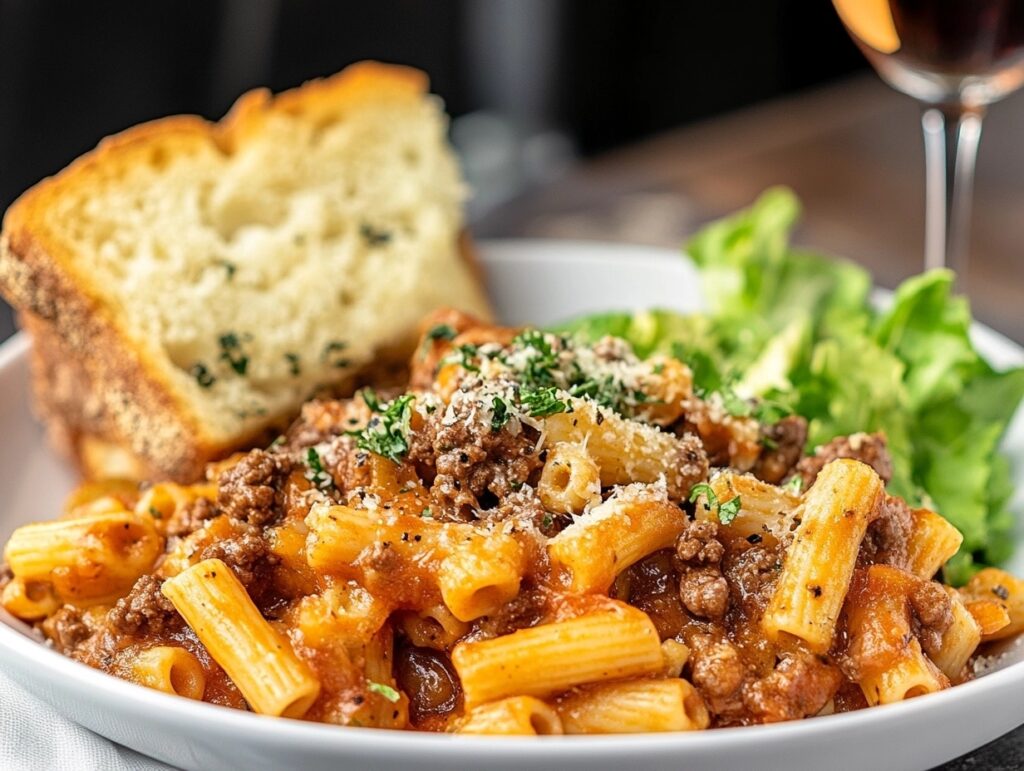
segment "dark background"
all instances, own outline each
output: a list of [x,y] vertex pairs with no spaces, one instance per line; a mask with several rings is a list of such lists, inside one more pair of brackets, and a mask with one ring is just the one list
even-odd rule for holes
[[[701,2],[585,0],[380,0],[363,3],[314,0],[219,2],[171,1],[60,2],[56,0],[0,0],[0,207],[4,208],[24,189],[94,146],[101,137],[141,121],[184,111],[219,118],[243,90],[263,84],[281,90],[367,57],[423,67],[454,117],[487,107],[521,112],[526,120],[562,130],[585,156],[707,116],[822,82],[867,66],[845,34],[829,3],[787,0]],[[504,82],[485,73],[501,68],[487,59],[511,58],[499,49],[510,47],[526,64]],[[521,109],[515,90],[532,90],[540,103]],[[538,58],[548,65],[535,74]]]
[[[54,173],[109,134],[139,122],[181,112],[220,118],[241,92],[263,84],[279,91],[366,58],[410,64],[426,70],[454,118],[481,112],[500,121],[455,123],[471,181],[479,193],[469,214],[473,218],[540,180],[520,163],[519,147],[546,173],[631,141],[715,114],[802,89],[866,67],[828,3],[803,0],[762,0],[688,3],[677,0],[386,0],[343,2],[327,0],[179,0],[87,2],[48,0],[0,0],[0,211],[37,180]],[[473,173],[472,151],[496,142],[512,131],[514,157],[488,179]],[[12,331],[9,311],[0,300],[0,341]]]

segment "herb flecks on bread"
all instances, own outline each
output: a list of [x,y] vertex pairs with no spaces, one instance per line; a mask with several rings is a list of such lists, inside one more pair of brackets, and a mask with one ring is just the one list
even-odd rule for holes
[[445,136],[446,120],[440,101],[427,95],[425,75],[407,68],[361,62],[337,75],[273,97],[264,90],[247,93],[220,124],[182,115],[142,125],[110,138],[60,173],[29,190],[7,211],[0,243],[0,290],[20,312],[25,326],[36,339],[33,376],[37,403],[51,430],[93,474],[110,470],[102,459],[118,462],[119,471],[185,479],[199,473],[205,462],[258,437],[270,425],[286,419],[319,387],[344,383],[382,351],[403,349],[413,338],[419,318],[443,304],[486,315],[487,308],[462,231],[463,182]]

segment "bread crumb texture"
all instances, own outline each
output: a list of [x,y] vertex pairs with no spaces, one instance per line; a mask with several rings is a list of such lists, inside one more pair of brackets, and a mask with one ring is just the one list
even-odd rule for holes
[[[225,446],[292,411],[319,387],[344,380],[373,359],[375,352],[410,341],[420,317],[443,304],[487,316],[486,303],[473,271],[459,247],[465,187],[446,139],[446,118],[440,101],[426,93],[426,78],[418,71],[364,62],[273,99],[265,90],[247,93],[220,124],[181,116],[146,124],[104,141],[96,150],[26,193],[5,217],[6,260],[27,263],[2,272],[13,302],[25,306],[26,288],[12,285],[55,270],[56,284],[73,286],[77,299],[108,318],[129,354],[134,356],[211,443]],[[24,311],[61,313],[60,298],[36,297]]]

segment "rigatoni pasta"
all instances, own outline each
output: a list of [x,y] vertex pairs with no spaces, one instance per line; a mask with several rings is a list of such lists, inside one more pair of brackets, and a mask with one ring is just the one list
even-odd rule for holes
[[132,665],[131,675],[133,680],[142,685],[176,695],[201,701],[205,692],[206,680],[205,671],[194,655],[179,646],[157,646],[144,651],[137,656]]
[[27,582],[38,581],[49,582],[60,596],[67,600],[82,602],[110,600],[127,590],[136,579],[151,569],[162,548],[163,542],[157,532],[152,517],[123,511],[93,514],[20,527],[13,533],[4,550],[4,559],[15,577]]
[[658,680],[651,679],[633,680],[580,688],[560,700],[557,709],[566,734],[582,734],[639,733],[702,730],[709,726],[710,718],[701,696],[689,682],[678,677]]
[[825,466],[803,498],[800,514],[801,521],[794,534],[793,543],[788,550],[775,591],[765,611],[763,625],[770,638],[776,639],[784,633],[800,639],[814,652],[824,653],[831,645],[836,623],[843,605],[863,537],[883,494],[883,486],[877,474],[867,465],[855,461],[839,459]]
[[[196,484],[90,482],[70,498],[60,519],[17,529],[6,548],[0,598],[5,611],[35,625],[58,650],[92,666],[165,693],[275,715],[346,726],[520,736],[686,731],[808,718],[916,697],[970,679],[978,646],[1024,630],[1024,583],[1000,571],[983,570],[960,591],[933,581],[963,542],[960,533],[939,514],[887,495],[884,436],[841,437],[806,456],[807,425],[796,416],[761,418],[763,404],[730,391],[698,392],[687,364],[662,354],[643,361],[615,337],[587,347],[564,335],[484,326],[450,310],[428,320],[413,360],[410,391],[364,389],[348,400],[312,400],[292,427],[271,446],[216,462]],[[333,361],[344,355],[342,340],[323,353]]]
[[612,602],[608,607],[570,619],[542,625],[485,641],[460,643],[452,651],[452,660],[461,681],[469,707],[515,694],[547,696],[584,683],[658,673],[663,662],[657,631],[646,615],[626,605]]
[[627,488],[621,493],[583,515],[548,542],[548,554],[553,563],[567,570],[569,589],[578,593],[606,592],[617,575],[644,557],[673,543],[684,527],[684,516],[678,507],[656,493]]
[[319,695],[320,684],[307,665],[296,656],[286,639],[265,620],[231,570],[219,559],[209,559],[199,563],[164,583],[162,590],[215,660],[229,675],[255,711],[263,714],[301,718]]
[[458,725],[457,732],[468,734],[513,735],[555,735],[564,733],[562,722],[557,712],[550,706],[539,699],[529,696],[516,696],[503,699],[470,709]]

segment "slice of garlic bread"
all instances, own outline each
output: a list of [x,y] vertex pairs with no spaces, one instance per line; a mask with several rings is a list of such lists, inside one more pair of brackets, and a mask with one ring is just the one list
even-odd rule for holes
[[463,230],[462,209],[465,189],[446,137],[446,118],[439,100],[428,95],[425,75],[412,69],[366,62],[274,97],[263,89],[245,94],[222,122],[213,124],[196,117],[173,117],[128,129],[25,193],[6,213],[0,238],[0,291],[19,311],[25,327],[35,337],[33,378],[36,402],[53,435],[78,458],[87,473],[188,479],[200,474],[204,463],[255,440],[291,416],[318,387],[343,385],[379,355],[408,349],[422,315],[446,304],[486,317],[487,305]]

